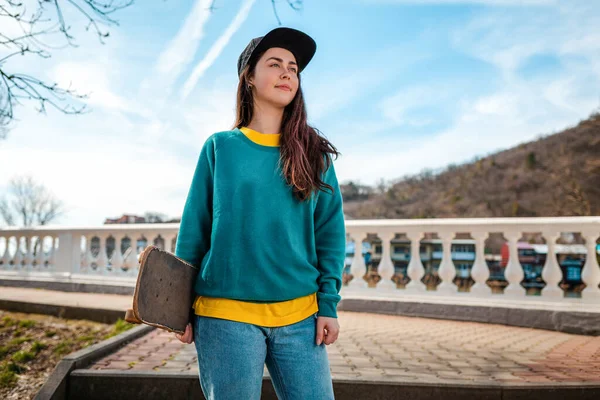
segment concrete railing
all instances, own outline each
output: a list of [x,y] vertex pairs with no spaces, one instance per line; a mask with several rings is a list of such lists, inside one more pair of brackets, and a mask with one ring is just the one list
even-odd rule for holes
[[[600,302],[600,269],[596,253],[596,243],[600,233],[600,217],[554,217],[550,218],[492,218],[385,220],[346,220],[346,228],[350,241],[361,242],[367,238],[367,234],[376,234],[382,241],[382,254],[377,270],[382,279],[375,285],[369,285],[362,279],[351,279],[346,288],[355,293],[401,296],[413,293],[429,296],[443,295],[460,297],[505,299],[526,298],[526,292],[522,285],[524,273],[518,257],[517,242],[524,233],[541,232],[548,245],[548,255],[542,273],[545,286],[537,300],[594,303]],[[99,284],[135,286],[139,253],[147,244],[154,244],[173,253],[179,224],[170,224],[138,224],[108,225],[84,228],[42,226],[30,229],[0,228],[0,278],[90,282]],[[442,258],[437,273],[441,281],[435,291],[427,290],[422,281],[425,271],[420,257],[410,257],[407,272],[410,282],[403,288],[398,288],[392,279],[395,273],[391,257],[390,243],[396,234],[403,233],[411,242],[411,254],[419,254],[420,243],[425,233],[437,233],[442,243]],[[581,278],[586,285],[580,298],[565,298],[563,289],[559,287],[563,275],[555,254],[555,243],[561,232],[579,232],[586,241],[587,255]],[[491,232],[501,232],[508,242],[509,258],[504,274],[508,285],[501,294],[493,293],[487,283],[489,271],[484,255],[485,240]],[[459,292],[453,281],[457,273],[452,259],[451,246],[456,233],[469,233],[475,242],[475,260],[470,272],[474,283],[468,292]],[[367,271],[363,255],[356,251],[349,270],[354,277],[363,277]],[[136,244],[132,252],[131,240]]]

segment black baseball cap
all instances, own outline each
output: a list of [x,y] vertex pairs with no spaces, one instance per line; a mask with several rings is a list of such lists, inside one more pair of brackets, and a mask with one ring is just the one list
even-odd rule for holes
[[300,73],[308,64],[313,57],[316,51],[316,42],[308,35],[298,30],[285,27],[280,27],[272,30],[264,36],[252,39],[240,55],[237,63],[238,77],[240,76],[244,68],[261,52],[273,47],[280,47],[289,50],[294,56],[298,65],[298,73]]

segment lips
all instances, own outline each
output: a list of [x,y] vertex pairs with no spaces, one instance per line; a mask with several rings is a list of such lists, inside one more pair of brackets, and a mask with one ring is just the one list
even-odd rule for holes
[[281,89],[283,90],[290,91],[291,91],[291,88],[289,86],[285,85],[279,85],[275,87]]

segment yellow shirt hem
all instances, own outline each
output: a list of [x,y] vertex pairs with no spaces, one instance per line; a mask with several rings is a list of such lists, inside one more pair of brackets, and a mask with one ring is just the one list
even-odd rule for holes
[[197,296],[194,302],[193,307],[196,315],[230,320],[240,322],[248,323],[265,327],[273,327],[289,325],[300,321],[319,311],[315,293],[302,297],[282,302],[272,303],[254,303],[230,299],[201,296]]

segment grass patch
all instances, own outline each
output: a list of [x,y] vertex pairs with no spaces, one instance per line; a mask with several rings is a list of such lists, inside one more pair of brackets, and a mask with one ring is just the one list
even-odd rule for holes
[[31,341],[32,339],[31,337],[27,336],[26,337],[22,337],[11,339],[8,343],[8,345],[12,345],[17,346],[25,342]]
[[13,336],[17,337],[21,336],[24,332],[24,330],[20,328],[16,328],[13,332]]
[[17,374],[20,374],[25,371],[25,368],[13,362],[7,362],[7,363],[1,366],[0,365],[0,370],[5,370],[13,372]]
[[45,337],[49,338],[54,336],[58,333],[54,330],[49,330],[44,333]]
[[85,335],[77,338],[78,341],[92,341],[97,337],[94,335]]
[[31,320],[21,320],[20,322],[19,320],[18,326],[22,328],[30,328],[36,325],[35,321]]
[[73,344],[71,340],[65,340],[65,341],[58,343],[56,347],[53,350],[54,353],[58,355],[64,355],[70,353],[72,348]]
[[0,327],[9,327],[17,324],[18,322],[18,321],[7,316],[4,316],[0,321]]
[[0,346],[0,360],[4,358],[8,353],[10,353],[13,348],[12,346]]
[[12,355],[12,360],[17,363],[22,362],[28,362],[34,359],[36,355],[36,353],[29,351],[19,350],[21,351],[18,351]]
[[0,389],[10,388],[14,386],[16,383],[18,378],[15,372],[14,372],[4,368],[0,369]]
[[115,324],[114,323],[113,330],[102,338],[104,339],[104,340],[117,335],[126,331],[134,327],[134,324],[131,324],[119,318]]
[[42,350],[47,348],[49,346],[46,344],[38,341],[34,341],[32,345],[31,351],[36,353],[36,354],[40,352]]

